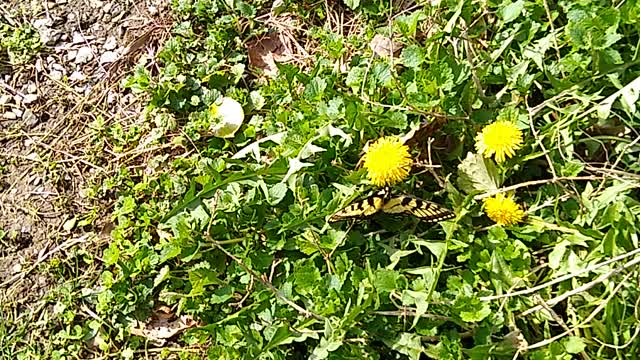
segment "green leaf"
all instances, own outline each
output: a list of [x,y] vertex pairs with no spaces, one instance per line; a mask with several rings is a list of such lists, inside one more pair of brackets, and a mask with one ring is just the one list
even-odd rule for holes
[[491,314],[491,309],[488,302],[481,302],[477,299],[474,303],[474,306],[467,307],[466,311],[460,311],[460,318],[465,322],[478,322],[483,320]]
[[262,109],[264,106],[266,102],[265,98],[264,98],[259,90],[255,90],[250,92],[249,96],[250,104],[251,105],[253,109],[258,110]]
[[278,204],[283,200],[286,195],[288,191],[288,186],[284,183],[279,183],[275,185],[271,187],[270,187],[268,192],[269,196],[268,200],[269,204],[273,206]]
[[302,294],[306,294],[312,290],[316,286],[317,286],[321,279],[321,275],[318,269],[311,260],[303,261],[302,265],[298,266],[295,270],[292,277],[295,287],[296,291]]
[[640,94],[640,77],[636,77],[634,80],[618,91],[608,97],[597,106],[597,113],[599,118],[604,119],[608,118],[612,107],[615,101],[620,98],[620,102],[623,107],[623,109],[632,114],[634,114],[636,109],[635,104]]
[[458,167],[458,184],[462,190],[468,193],[477,192],[483,192],[497,189],[500,184],[498,172],[493,162],[489,159],[485,159],[480,155],[469,152],[466,158],[462,161]]
[[346,4],[348,8],[349,6],[349,9],[354,10],[359,6],[360,2],[360,0],[344,0],[345,6]]
[[424,54],[422,48],[416,45],[412,45],[408,47],[403,49],[401,54],[401,58],[402,64],[410,68],[414,68],[415,69],[419,68],[424,61]]
[[169,266],[165,265],[165,266],[161,268],[159,272],[154,279],[154,288],[158,286],[161,283],[167,278],[168,278],[169,272]]
[[318,77],[314,77],[305,88],[304,92],[305,96],[308,100],[317,100],[321,98],[324,94],[327,87],[327,83],[325,79]]
[[390,347],[394,350],[406,356],[410,359],[415,360],[420,360],[420,355],[424,350],[420,336],[414,333],[408,333],[404,332],[406,333],[401,333],[398,337],[391,339],[383,339],[386,345]]
[[313,351],[313,352],[309,358],[309,360],[319,360],[326,359],[330,353],[336,350],[342,346],[342,342],[334,339],[328,340],[324,337],[320,339],[320,343]]
[[455,26],[457,22],[457,20],[460,16],[465,2],[464,0],[460,0],[457,5],[454,13],[450,19],[448,21],[444,29],[444,32],[449,33],[451,33]]
[[568,353],[573,354],[577,354],[585,350],[586,345],[583,339],[579,337],[573,336],[571,336],[566,338],[564,345]]
[[407,15],[400,15],[395,18],[395,23],[398,27],[401,33],[411,37],[415,36],[418,26],[419,22],[427,19],[427,17],[423,11],[415,11]]
[[374,285],[377,291],[381,293],[388,293],[396,289],[400,280],[401,276],[398,272],[392,270],[380,269],[375,272],[375,280]]
[[503,19],[505,23],[509,23],[509,22],[513,21],[519,17],[524,9],[525,4],[524,0],[518,0],[502,8],[499,13]]
[[112,242],[107,249],[104,250],[103,255],[103,259],[106,266],[108,266],[113,265],[117,263],[119,259],[120,252],[117,245],[113,242]]
[[558,269],[563,261],[566,250],[566,248],[569,243],[565,241],[562,241],[554,246],[554,248],[549,254],[549,264],[550,268],[554,269]]

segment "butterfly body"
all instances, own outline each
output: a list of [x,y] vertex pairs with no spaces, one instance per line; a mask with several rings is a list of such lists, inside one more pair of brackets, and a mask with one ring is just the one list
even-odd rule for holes
[[451,211],[443,207],[438,204],[408,195],[391,195],[386,189],[380,191],[369,197],[351,204],[342,209],[331,216],[328,221],[333,222],[354,218],[368,217],[379,212],[390,214],[400,214],[411,215],[416,217],[423,221],[432,223],[453,218],[456,215]]

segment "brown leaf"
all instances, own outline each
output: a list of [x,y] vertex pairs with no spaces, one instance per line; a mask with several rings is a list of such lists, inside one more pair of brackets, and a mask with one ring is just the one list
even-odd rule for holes
[[131,334],[134,335],[144,337],[160,346],[164,344],[167,339],[177,335],[187,329],[199,325],[190,315],[183,315],[176,319],[171,320],[174,316],[169,308],[165,306],[157,309],[150,319],[145,322],[134,321],[134,325],[130,330]]
[[252,41],[247,44],[250,66],[261,70],[268,76],[274,77],[278,72],[276,62],[282,63],[290,61],[294,57],[291,48],[290,40],[278,32],[273,32],[263,38]]
[[396,53],[401,49],[402,45],[394,42],[389,38],[377,33],[371,41],[369,45],[372,51],[377,55],[381,57],[391,57],[395,53]]

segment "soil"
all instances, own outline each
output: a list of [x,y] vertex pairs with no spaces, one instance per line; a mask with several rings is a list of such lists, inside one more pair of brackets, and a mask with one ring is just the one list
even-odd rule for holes
[[22,2],[13,1],[0,3],[0,24],[16,28],[28,23],[38,31],[42,45],[25,64],[12,64],[2,56],[5,49],[0,48],[0,304],[25,304],[41,298],[53,280],[48,274],[38,272],[40,265],[76,246],[90,247],[90,242],[108,237],[108,221],[100,219],[105,203],[86,196],[98,179],[108,176],[113,167],[109,160],[109,150],[97,141],[92,125],[98,119],[107,123],[140,115],[142,106],[138,99],[120,89],[119,81],[129,73],[141,55],[154,51],[157,47],[149,48],[150,29],[166,30],[170,21],[168,13],[169,0],[59,0]]

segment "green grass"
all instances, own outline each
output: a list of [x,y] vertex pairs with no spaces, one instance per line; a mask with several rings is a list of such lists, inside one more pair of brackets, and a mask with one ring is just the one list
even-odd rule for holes
[[24,24],[19,26],[12,26],[8,24],[0,23],[0,53],[7,54],[10,65],[22,65],[30,61],[33,57],[39,51],[41,46],[40,39],[36,30],[28,24]]
[[[269,15],[272,2],[227,2],[189,0],[175,1],[173,34],[157,57],[158,67],[138,67],[122,88],[148,97],[144,122],[94,122],[95,140],[121,154],[151,146],[159,148],[120,166],[115,175],[95,183],[87,192],[97,200],[116,198],[109,215],[115,226],[102,253],[85,252],[73,257],[75,264],[51,264],[60,279],[69,279],[68,268],[97,267],[92,274],[55,290],[68,295],[46,301],[64,308],[46,320],[51,332],[35,342],[47,345],[37,351],[44,358],[84,358],[89,353],[122,357],[177,355],[181,358],[237,359],[419,359],[512,359],[516,354],[527,359],[634,359],[640,351],[637,335],[639,296],[637,264],[639,200],[638,91],[638,2],[451,1],[399,9],[381,1],[309,2],[286,1]],[[430,226],[410,218],[378,217],[354,224],[327,224],[326,218],[356,197],[373,190],[357,164],[366,143],[383,135],[401,135],[437,118],[442,122],[429,149],[428,138],[418,138],[412,152],[430,150],[435,175],[417,168],[396,190],[441,203],[457,212],[454,220]],[[246,46],[287,20],[294,19],[300,25],[286,30],[307,52],[278,67],[279,75],[272,79],[250,71]],[[524,145],[501,165],[472,155],[477,132],[496,120],[511,120],[524,132]],[[168,306],[173,314],[189,316],[201,323],[172,338],[164,351],[148,339],[131,335],[132,320],[147,321],[159,306]],[[489,186],[513,187],[517,201],[529,210],[526,222],[506,227],[497,226],[484,215],[481,199]],[[221,96],[230,96],[245,106],[245,123],[232,140],[207,137],[207,108]],[[400,50],[396,59],[374,56],[368,44],[375,34],[393,35]],[[257,146],[260,156],[233,157],[246,146]],[[589,271],[581,272],[622,254],[632,254]],[[258,141],[285,132],[274,141]]]

